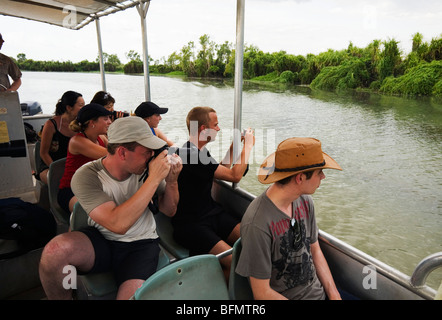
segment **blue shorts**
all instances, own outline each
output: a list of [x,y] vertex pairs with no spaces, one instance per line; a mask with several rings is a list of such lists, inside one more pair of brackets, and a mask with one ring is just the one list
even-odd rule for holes
[[147,239],[130,242],[113,241],[105,239],[101,233],[94,227],[89,227],[78,230],[88,236],[94,248],[95,254],[95,260],[94,265],[90,271],[79,274],[97,273],[113,271],[117,286],[120,286],[124,281],[132,279],[138,279],[145,280],[153,274],[157,269],[160,249],[159,246],[159,239]]

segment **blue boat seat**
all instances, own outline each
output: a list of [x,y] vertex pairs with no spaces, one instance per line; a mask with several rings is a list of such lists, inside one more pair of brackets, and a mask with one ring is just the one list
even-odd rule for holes
[[246,277],[241,276],[235,272],[236,267],[238,263],[239,258],[242,249],[241,238],[239,238],[235,243],[233,247],[232,256],[232,260],[229,279],[229,293],[230,299],[235,300],[254,300],[253,293],[250,286],[249,281]]
[[[118,289],[112,272],[108,272],[104,273],[100,273],[84,275],[79,275],[78,279],[81,286],[81,292],[77,293],[80,299],[98,300],[107,299],[115,299]],[[88,215],[81,206],[79,202],[76,202],[71,217],[70,223],[72,232],[88,226]],[[163,250],[160,250],[157,270],[158,270],[169,264],[169,259]]]
[[62,209],[58,203],[57,197],[59,190],[59,184],[64,172],[66,158],[61,158],[51,163],[49,167],[48,176],[49,201],[50,206],[50,210],[56,219],[57,223],[68,226],[69,224],[69,215]]
[[178,260],[158,271],[145,281],[143,285],[137,290],[134,296],[134,300],[229,300],[229,295],[227,286],[223,271],[218,259],[215,255],[205,254],[190,257]]
[[157,232],[160,238],[160,242],[164,249],[168,251],[168,252],[179,260],[184,258],[189,257],[189,250],[179,244],[174,240],[173,235],[173,227],[171,223],[171,218],[160,212],[154,215],[156,223]]

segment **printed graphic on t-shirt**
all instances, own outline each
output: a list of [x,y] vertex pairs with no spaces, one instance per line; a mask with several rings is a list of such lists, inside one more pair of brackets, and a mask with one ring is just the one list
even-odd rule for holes
[[296,286],[305,284],[314,279],[314,269],[312,259],[310,252],[310,237],[306,237],[306,231],[304,219],[297,220],[293,220],[293,226],[290,221],[286,219],[286,223],[278,223],[278,225],[288,226],[286,232],[280,236],[280,250],[281,258],[273,262],[273,266],[277,271],[276,280],[282,280],[288,289],[290,289]]

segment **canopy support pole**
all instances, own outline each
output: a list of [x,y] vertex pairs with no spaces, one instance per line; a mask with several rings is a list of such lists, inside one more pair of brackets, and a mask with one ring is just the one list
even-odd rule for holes
[[[243,66],[244,44],[244,30],[245,8],[245,0],[237,0],[236,32],[235,66],[234,87],[234,121],[233,144],[233,161],[240,161],[241,147],[241,128],[242,106],[243,75]],[[236,188],[238,184],[234,183],[232,188]]]
[[99,59],[100,71],[102,86],[102,90],[105,91],[106,91],[106,87],[105,74],[104,65],[103,54],[101,36],[101,31],[100,24],[98,16],[95,20],[96,24],[97,37],[97,41],[99,54]]
[[145,88],[145,101],[151,101],[150,88],[149,63],[147,36],[146,18],[150,2],[148,1],[144,3],[139,3],[136,7],[139,13],[141,20],[142,37],[143,47],[143,68]]

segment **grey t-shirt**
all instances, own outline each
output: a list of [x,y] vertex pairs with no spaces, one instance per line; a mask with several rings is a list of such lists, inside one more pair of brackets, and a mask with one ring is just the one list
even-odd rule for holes
[[245,213],[241,223],[241,232],[242,252],[237,267],[235,271],[242,276],[263,279],[270,279],[271,288],[290,299],[325,299],[325,292],[316,274],[316,270],[312,259],[310,245],[318,240],[318,230],[315,219],[313,201],[310,195],[304,195],[293,201],[293,214],[296,222],[292,225],[292,219],[274,205],[264,192],[251,203]]

